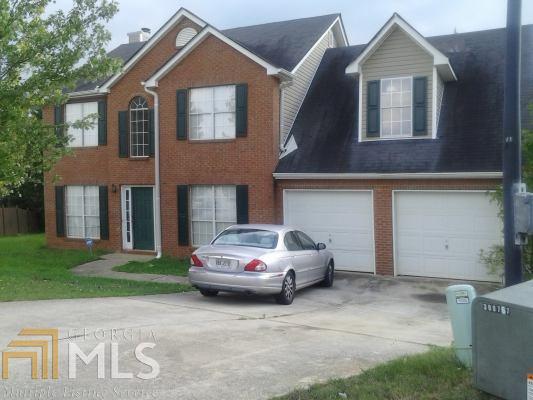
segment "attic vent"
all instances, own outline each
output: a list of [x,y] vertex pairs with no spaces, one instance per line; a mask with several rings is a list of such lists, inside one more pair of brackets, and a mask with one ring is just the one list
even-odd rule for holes
[[177,34],[176,41],[176,47],[181,47],[187,44],[197,33],[197,32],[194,28],[188,27],[183,29]]

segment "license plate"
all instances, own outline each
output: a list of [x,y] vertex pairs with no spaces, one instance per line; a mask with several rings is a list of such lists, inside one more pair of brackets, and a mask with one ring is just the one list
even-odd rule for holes
[[214,267],[219,270],[230,271],[234,270],[237,263],[236,260],[221,258],[215,258],[214,261]]

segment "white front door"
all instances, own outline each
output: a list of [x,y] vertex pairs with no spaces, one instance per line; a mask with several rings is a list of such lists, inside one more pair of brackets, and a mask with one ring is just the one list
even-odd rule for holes
[[497,206],[485,192],[421,191],[399,191],[394,193],[395,233],[395,266],[397,275],[408,275],[471,280],[494,281],[498,278],[488,275],[486,266],[480,261],[480,250],[502,242],[502,226]]
[[132,215],[132,195],[130,186],[122,186],[121,191],[122,215],[122,233],[123,249],[129,250],[133,249],[133,238]]
[[316,242],[323,242],[334,255],[336,269],[364,272],[374,272],[374,249],[372,191],[314,190],[284,190],[284,223],[301,230],[307,234]]

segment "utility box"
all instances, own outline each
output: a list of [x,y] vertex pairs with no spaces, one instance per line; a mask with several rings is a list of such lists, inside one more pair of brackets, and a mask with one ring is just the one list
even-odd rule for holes
[[451,322],[454,340],[453,345],[456,355],[461,362],[468,367],[472,367],[472,336],[471,309],[472,303],[476,296],[476,292],[474,286],[463,284],[449,286],[446,290],[446,296],[447,304],[450,315]]
[[499,290],[476,298],[473,303],[472,310],[473,367],[475,387],[499,397],[510,400],[533,400],[533,280]]

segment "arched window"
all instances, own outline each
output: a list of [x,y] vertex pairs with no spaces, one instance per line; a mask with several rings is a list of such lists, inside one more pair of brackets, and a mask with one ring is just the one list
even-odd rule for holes
[[148,157],[150,149],[149,139],[149,111],[147,101],[142,97],[139,96],[132,99],[129,108],[130,134],[131,157]]
[[197,33],[195,29],[190,27],[186,27],[179,32],[176,37],[176,47],[181,47],[186,45]]

